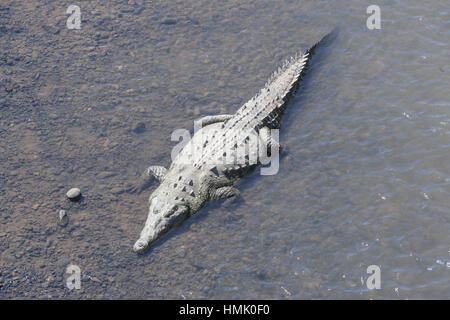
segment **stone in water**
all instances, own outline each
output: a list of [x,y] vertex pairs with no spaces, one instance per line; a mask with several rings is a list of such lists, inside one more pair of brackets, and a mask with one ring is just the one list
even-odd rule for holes
[[81,196],[81,192],[79,188],[73,188],[69,190],[66,195],[70,200],[75,201],[79,200]]
[[65,226],[67,225],[69,221],[68,216],[65,210],[60,210],[59,213],[59,224],[64,227]]

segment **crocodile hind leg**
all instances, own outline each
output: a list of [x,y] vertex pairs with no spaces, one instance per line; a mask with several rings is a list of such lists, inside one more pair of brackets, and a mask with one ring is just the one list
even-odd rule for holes
[[149,187],[151,181],[151,177],[154,176],[159,182],[163,182],[167,170],[165,167],[159,166],[149,166],[140,177],[128,190],[129,192],[133,193],[137,193],[139,194],[148,187]]
[[235,115],[225,114],[224,115],[220,115],[206,116],[201,118],[194,121],[194,127],[199,127],[199,128],[212,124],[226,121],[233,117]]

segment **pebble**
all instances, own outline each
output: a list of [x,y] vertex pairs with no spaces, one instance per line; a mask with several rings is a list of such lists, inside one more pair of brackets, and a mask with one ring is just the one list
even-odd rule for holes
[[69,220],[68,216],[65,210],[60,210],[59,213],[59,226],[60,224],[63,228],[64,227],[68,224]]
[[72,201],[76,201],[80,199],[81,195],[81,192],[79,188],[71,188],[66,194],[68,198]]
[[172,19],[167,19],[163,21],[162,20],[162,24],[169,25],[174,25],[178,22],[176,20]]
[[101,283],[102,281],[96,277],[90,277],[90,281],[91,280],[94,282]]
[[132,129],[133,132],[138,133],[136,134],[142,133],[146,131],[146,127],[145,123],[141,122],[140,122],[136,124],[135,124]]
[[7,84],[5,85],[5,89],[7,92],[11,92],[13,90],[13,86],[11,84]]

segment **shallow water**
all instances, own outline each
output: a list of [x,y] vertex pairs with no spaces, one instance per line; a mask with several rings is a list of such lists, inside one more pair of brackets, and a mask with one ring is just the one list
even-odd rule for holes
[[[82,17],[81,30],[67,30],[65,7],[60,1],[8,1],[0,3],[0,298],[146,298],[204,298],[323,299],[450,298],[450,179],[449,10],[445,1],[380,1],[382,30],[367,30],[367,5],[357,1],[130,1],[79,1]],[[130,251],[146,219],[147,199],[154,186],[139,195],[123,192],[149,164],[170,165],[171,132],[179,128],[192,129],[193,120],[203,115],[232,113],[257,92],[274,69],[288,56],[307,48],[338,24],[341,28],[337,39],[319,50],[296,97],[291,102],[281,130],[281,142],[285,147],[278,175],[261,177],[258,172],[241,183],[241,199],[213,203],[154,245],[148,253],[140,256]],[[81,289],[70,291],[65,285],[67,264],[81,267]],[[366,284],[368,265],[381,267],[381,290],[369,290]],[[80,187],[84,197],[79,203],[69,203],[64,194],[72,187]],[[65,208],[70,220],[66,227],[58,226],[58,211]]]

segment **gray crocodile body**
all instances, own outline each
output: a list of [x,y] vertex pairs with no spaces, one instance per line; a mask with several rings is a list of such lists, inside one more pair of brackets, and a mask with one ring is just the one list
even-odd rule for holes
[[[151,166],[146,171],[146,177],[154,176],[160,181],[160,185],[149,197],[149,213],[144,227],[133,249],[139,253],[143,252],[156,240],[163,234],[200,210],[208,202],[212,200],[231,197],[240,193],[235,187],[239,179],[252,173],[260,163],[258,156],[262,145],[272,153],[278,150],[278,144],[270,135],[271,129],[279,129],[281,117],[289,99],[296,90],[315,48],[323,39],[304,53],[293,57],[273,74],[263,89],[254,97],[246,103],[233,115],[208,116],[196,121],[196,127],[201,125],[201,129],[197,130],[191,140],[186,144],[173,161],[169,169],[158,166]],[[256,133],[259,148],[255,149],[250,145]],[[232,161],[242,156],[242,150],[245,150],[243,156],[244,161]]]

